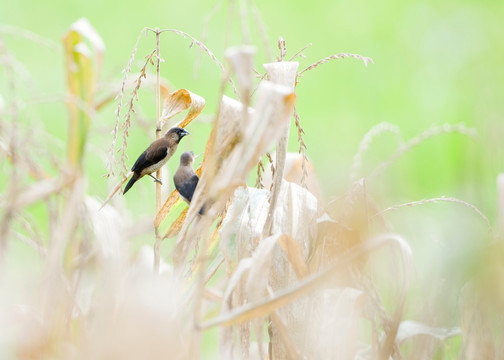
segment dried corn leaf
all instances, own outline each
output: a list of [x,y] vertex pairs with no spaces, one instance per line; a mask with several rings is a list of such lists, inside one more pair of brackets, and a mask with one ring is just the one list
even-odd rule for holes
[[278,241],[279,245],[286,255],[288,260],[292,266],[298,278],[300,279],[305,277],[309,274],[309,270],[307,265],[305,262],[305,257],[302,248],[292,237],[288,236],[282,236]]
[[[266,236],[273,234],[272,229],[272,225],[273,213],[276,207],[279,192],[283,178],[287,151],[287,146],[290,128],[290,121],[283,125],[285,126],[280,130],[281,134],[276,145],[276,158],[275,173],[273,177],[273,183],[268,218],[263,229],[263,235]],[[278,62],[263,65],[266,70],[268,77],[272,82],[286,87],[294,91],[297,72],[299,64],[296,62]]]
[[127,257],[127,251],[125,239],[128,235],[127,233],[126,222],[119,212],[113,207],[106,207],[100,212],[101,207],[98,200],[90,197],[86,197],[85,202],[89,226],[93,232],[95,240],[94,244],[96,248],[101,260],[107,262],[111,261],[121,265],[120,261],[125,261]]
[[219,193],[224,190],[234,189],[239,184],[245,182],[247,174],[257,162],[260,156],[267,151],[272,144],[278,139],[289,120],[292,113],[296,96],[289,88],[266,81],[259,85],[257,100],[255,106],[255,111],[250,120],[247,124],[243,124],[242,137],[242,141],[234,148],[227,161],[225,167],[222,167],[212,187],[211,192]]
[[253,74],[251,70],[253,67],[253,57],[256,52],[256,47],[248,45],[243,45],[243,46],[227,49],[225,53],[225,57],[231,65],[236,76],[240,93],[242,99],[246,99],[248,101],[250,91],[253,83]]
[[[186,238],[189,226],[197,215],[197,211],[206,201],[210,201],[211,206],[207,211],[206,224],[210,223],[221,212],[230,196],[237,187],[245,183],[248,173],[256,163],[260,155],[265,152],[280,134],[282,129],[288,121],[294,108],[295,96],[288,88],[264,81],[259,88],[255,112],[242,131],[241,141],[234,146],[230,155],[225,159],[219,155],[227,144],[219,144],[210,142],[207,146],[207,156],[204,163],[204,170],[192,201],[195,206],[190,209],[184,226],[179,235],[174,253],[174,259],[185,259],[192,244]],[[219,124],[222,119],[218,118],[215,123]],[[205,194],[206,200],[201,194]]]
[[183,128],[189,124],[193,119],[199,115],[205,106],[205,102],[204,98],[186,89],[181,89],[167,95],[164,100],[163,111],[161,117],[162,124],[161,127],[165,125],[167,121],[177,114],[185,110],[190,109],[184,119],[175,125]]
[[170,227],[163,237],[163,239],[168,238],[174,237],[175,236],[179,233],[186,218],[187,213],[189,208],[185,208],[182,212],[173,223],[172,223]]
[[299,359],[299,360],[303,359],[298,350],[296,346],[292,340],[289,335],[289,330],[285,323],[276,312],[271,312],[271,319],[272,323],[278,331],[278,333],[287,351],[288,360],[289,359],[295,360]]
[[[241,120],[243,116],[243,104],[236,100],[223,95],[223,97],[220,105],[219,114],[219,118],[218,129],[215,137],[217,145],[219,144],[217,151],[218,156],[227,157],[236,144],[242,137],[242,124]],[[248,116],[249,118],[254,114],[254,109],[248,107]]]
[[30,205],[45,199],[52,195],[60,192],[64,188],[70,184],[75,180],[71,177],[61,178],[45,179],[37,182],[23,190],[15,199],[15,204],[7,204],[4,198],[0,204],[2,207],[11,206],[15,209],[19,209]]
[[282,62],[276,62],[263,64],[264,69],[265,68],[268,79],[274,83],[289,87],[293,90],[296,84],[297,71],[299,66],[299,62],[289,62],[286,61]]
[[[286,237],[285,235],[275,235],[261,241],[251,256],[241,260],[238,265],[230,280],[224,296],[224,303],[228,305],[220,313],[231,310],[230,301],[230,295],[236,290],[238,285],[248,270],[248,275],[246,279],[245,288],[245,293],[237,297],[251,301],[260,300],[266,292],[268,284],[272,260],[275,246],[281,238]],[[222,340],[230,339],[231,330],[221,329]],[[260,335],[260,324],[257,324],[257,334]],[[229,346],[226,346],[226,351],[229,352]],[[259,345],[262,342],[258,341]],[[241,302],[239,305],[243,305]]]
[[394,245],[401,250],[401,258],[406,269],[406,265],[410,263],[411,258],[411,249],[407,243],[399,236],[395,234],[384,234],[362,243],[350,250],[328,268],[315,274],[309,276],[290,288],[280,290],[273,296],[254,303],[250,303],[234,309],[230,312],[202,324],[200,328],[205,329],[219,325],[230,326],[259,317],[263,317],[275,310],[292,302],[302,296],[306,296],[316,290],[320,289],[340,271],[361,256],[366,255],[388,245]]
[[[243,274],[249,270],[252,264],[252,258],[244,258],[239,263],[233,274],[228,282],[222,301],[221,315],[228,313],[233,307],[233,300],[232,296],[239,283],[242,278]],[[233,350],[233,329],[229,327],[223,327],[219,329],[219,348],[220,358],[225,359],[232,358]]]
[[[296,152],[288,152],[286,158],[283,177],[286,181],[295,183],[298,185],[302,186],[303,168],[303,155]],[[320,201],[322,198],[322,192],[320,184],[313,165],[309,160],[305,165],[307,173],[305,183],[308,190]],[[271,188],[273,179],[272,178],[271,168],[267,165],[264,170],[263,179],[264,188],[268,189]],[[276,155],[272,154],[273,161],[276,161]]]
[[177,190],[173,190],[158,213],[155,219],[154,224],[155,228],[158,228],[162,222],[166,217],[169,213],[173,206],[179,201],[180,201],[180,197]]
[[[290,244],[297,244],[297,252],[291,251],[292,256],[296,253],[296,257],[286,258],[279,253],[274,259],[270,285],[274,291],[291,287],[297,283],[300,275],[307,273],[306,261],[313,241],[316,236],[316,221],[318,210],[317,199],[305,189],[297,185],[281,179],[280,186],[276,188],[277,199],[276,206],[268,211],[270,222],[270,230],[272,234],[287,234],[291,235]],[[288,314],[287,325],[291,331],[290,335],[295,343],[302,341],[305,336],[302,325],[306,322],[306,314],[309,304],[308,299],[300,299],[289,304],[286,310]],[[288,351],[282,341],[275,326],[272,326],[272,342],[273,352],[282,358],[287,355]],[[266,222],[264,229],[268,226]]]
[[232,199],[231,204],[225,217],[224,218],[220,235],[221,239],[220,243],[221,251],[226,257],[229,263],[233,263],[237,261],[236,244],[241,242],[245,243],[257,238],[261,235],[263,225],[266,219],[268,208],[268,192],[262,189],[239,187],[235,192]]
[[433,327],[414,321],[407,320],[401,322],[396,336],[396,341],[397,345],[401,345],[408,340],[415,336],[424,335],[432,337],[441,341],[444,341],[450,338],[461,335],[461,330],[458,328],[447,329],[443,328],[437,328]]
[[279,191],[277,207],[275,208],[273,218],[272,233],[276,234],[281,233],[290,235],[302,248],[304,256],[308,255],[310,244],[310,239],[314,239],[317,234],[317,228],[316,223],[317,219],[318,205],[317,200],[313,194],[296,184],[283,180]]
[[481,295],[485,293],[480,285],[481,277],[467,283],[462,289],[459,299],[459,306],[465,358],[470,360],[483,359],[492,359],[496,358],[496,346],[493,333],[492,319],[488,299]]
[[287,236],[285,235],[277,234],[262,240],[252,254],[252,263],[246,285],[246,290],[247,298],[253,301],[257,300],[263,297],[266,292],[267,285],[268,285],[272,259],[275,246],[281,238]]
[[346,359],[354,359],[358,346],[358,326],[366,301],[366,296],[362,291],[352,288],[345,288],[325,289],[316,293],[317,295],[311,298],[310,307],[307,311],[310,315],[308,322],[305,326],[306,334],[305,348],[303,352],[306,358],[321,359],[333,359],[337,358]]

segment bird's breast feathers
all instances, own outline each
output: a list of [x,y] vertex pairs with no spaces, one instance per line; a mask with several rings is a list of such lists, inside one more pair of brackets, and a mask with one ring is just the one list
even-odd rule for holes
[[163,166],[166,164],[170,157],[169,155],[168,157],[168,150],[167,153],[165,157],[161,160],[145,168],[142,172],[143,175],[151,174],[157,171]]

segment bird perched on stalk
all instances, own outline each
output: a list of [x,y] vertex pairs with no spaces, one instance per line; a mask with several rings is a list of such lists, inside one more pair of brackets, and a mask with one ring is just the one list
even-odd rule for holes
[[161,168],[171,157],[175,152],[180,141],[184,136],[189,135],[189,132],[182,128],[175,127],[170,129],[164,136],[154,141],[138,158],[131,169],[134,173],[126,186],[123,193],[124,194],[132,187],[134,183],[144,176],[148,175],[161,184],[163,183],[152,174]]
[[198,183],[199,179],[194,170],[193,169],[193,164],[195,157],[193,151],[188,151],[181,154],[180,159],[180,163],[178,168],[174,176],[174,184],[182,199],[188,203],[192,202],[192,198]]
[[[197,175],[193,169],[193,165],[195,157],[193,151],[189,151],[181,154],[180,159],[180,163],[178,168],[174,176],[174,183],[177,190],[180,196],[186,203],[190,204],[195,191],[198,184],[199,179]],[[202,215],[206,206],[204,204],[198,213]]]

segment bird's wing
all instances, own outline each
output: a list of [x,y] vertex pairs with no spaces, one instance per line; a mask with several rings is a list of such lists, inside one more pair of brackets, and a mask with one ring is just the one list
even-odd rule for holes
[[176,188],[180,195],[186,199],[190,202],[191,201],[199,180],[198,176],[195,173],[194,175],[181,183],[176,183]]
[[159,162],[165,158],[168,152],[168,146],[152,146],[153,144],[147,148],[139,157],[136,161],[131,170],[135,172],[141,172],[142,170]]

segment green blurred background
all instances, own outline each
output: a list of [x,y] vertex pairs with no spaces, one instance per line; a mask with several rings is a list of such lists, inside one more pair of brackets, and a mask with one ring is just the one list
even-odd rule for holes
[[[493,223],[497,214],[496,176],[503,170],[504,104],[504,2],[449,0],[443,2],[386,0],[382,1],[343,0],[339,1],[256,1],[253,6],[259,11],[263,25],[249,8],[248,17],[240,17],[240,3],[234,2],[193,1],[177,2],[144,0],[140,2],[109,1],[1,0],[0,22],[32,31],[57,43],[70,25],[81,17],[87,17],[106,43],[106,49],[100,82],[104,89],[119,89],[124,68],[142,27],[176,28],[186,32],[205,43],[223,63],[224,47],[243,44],[241,21],[246,21],[252,35],[252,43],[257,46],[256,67],[262,73],[261,64],[273,60],[268,54],[278,55],[277,40],[281,35],[286,41],[288,58],[307,44],[312,44],[299,59],[301,70],[323,57],[342,52],[356,53],[373,58],[374,63],[366,67],[358,60],[348,59],[332,61],[306,73],[297,86],[297,107],[306,135],[307,153],[314,165],[327,202],[343,193],[348,185],[349,170],[361,139],[372,126],[385,121],[399,126],[406,140],[435,125],[462,123],[478,131],[475,139],[456,134],[443,135],[426,141],[403,156],[383,175],[368,185],[370,194],[381,208],[400,203],[445,195],[467,201],[482,210]],[[484,223],[469,209],[453,204],[442,204],[400,210],[388,217],[413,245],[418,267],[427,267],[426,273],[448,271],[440,283],[454,282],[461,265],[487,235]],[[21,112],[21,121],[36,132],[54,155],[65,152],[67,110],[62,102],[33,103],[45,98],[65,95],[63,51],[57,52],[10,34],[2,34],[6,47],[21,64],[17,99],[27,105]],[[218,98],[221,74],[214,62],[186,39],[168,33],[163,35],[161,44],[162,74],[175,89],[186,88],[204,97],[208,103],[200,119],[189,126],[190,135],[180,146],[184,150],[203,151]],[[99,112],[92,124],[85,162],[89,195],[105,198],[111,185],[119,179],[104,180],[107,153],[115,120],[115,102]],[[129,143],[129,167],[154,137],[155,100],[153,91],[145,90],[140,93],[140,121],[134,120]],[[154,187],[144,181],[126,200],[132,219],[152,219],[154,212]],[[375,140],[364,160],[363,176],[396,150],[396,141],[392,134],[385,134]],[[150,34],[141,40],[133,67],[135,73],[144,62],[143,56],[155,48],[154,36]],[[4,69],[0,66],[0,93],[7,104],[11,98],[4,76]],[[298,151],[297,135],[292,129],[289,150]],[[269,38],[266,50],[259,35],[262,28]],[[172,172],[178,164],[172,160],[169,166]],[[454,286],[453,301],[460,286]]]
[[[503,127],[502,123],[504,70],[502,66],[504,29],[502,25],[504,3],[500,1],[389,1],[371,2],[349,1],[319,2],[259,1],[254,4],[260,12],[269,41],[267,53],[259,36],[258,24],[251,11],[246,20],[257,48],[257,69],[261,71],[260,64],[271,60],[268,53],[277,55],[276,40],[280,35],[287,41],[288,57],[310,42],[314,44],[304,52],[306,59],[299,59],[301,69],[326,56],[341,52],[352,52],[372,57],[376,64],[366,67],[354,59],[333,61],[305,74],[297,88],[298,98],[297,106],[306,135],[309,155],[315,165],[325,193],[328,197],[338,194],[345,187],[352,158],[362,137],[373,125],[385,121],[398,125],[407,139],[436,124],[462,122],[479,130],[476,143],[453,134],[430,141],[400,160],[388,173],[393,184],[392,199],[410,200],[444,194],[464,198],[492,214],[495,209],[495,176],[501,169]],[[206,45],[222,60],[225,45],[240,45],[242,41],[238,3],[202,1],[176,2],[146,1],[127,4],[117,1],[53,1],[4,0],[0,6],[0,22],[26,29],[58,42],[71,23],[86,16],[102,37],[106,47],[101,83],[117,87],[137,37],[143,26],[180,29],[199,39],[206,27]],[[204,114],[212,115],[216,105],[220,76],[219,68],[195,46],[188,48],[189,42],[173,34],[164,34],[162,42],[162,74],[176,88],[187,88],[208,100]],[[63,55],[19,38],[3,34],[7,47],[25,67],[27,86],[21,86],[20,97],[24,100],[65,93]],[[90,183],[91,193],[102,197],[107,193],[100,177],[104,170],[101,152],[107,148],[107,135],[113,129],[115,104],[98,113],[92,132],[106,135],[98,138],[91,135],[88,150],[100,155],[98,160],[89,155],[86,168],[93,173]],[[64,142],[66,133],[66,110],[63,104],[39,105],[37,124]],[[133,72],[155,45],[152,34],[141,40]],[[384,147],[379,144],[372,149],[374,161],[384,158],[393,147],[387,145],[395,140],[384,135]],[[133,158],[151,139],[136,134],[132,129],[133,142],[129,152]],[[145,118],[154,121],[153,95],[143,94]],[[204,138],[195,132],[186,145],[201,151]],[[293,133],[289,149],[297,151],[296,137]],[[2,80],[4,101],[10,100]],[[35,110],[27,108],[24,113],[28,119]],[[194,78],[194,65],[198,60],[200,65]],[[231,12],[230,33],[225,35]],[[215,10],[215,16],[208,20],[207,16]]]

